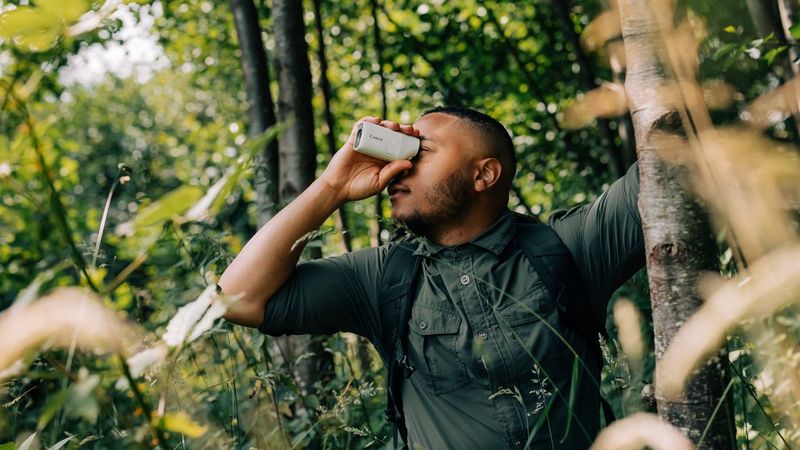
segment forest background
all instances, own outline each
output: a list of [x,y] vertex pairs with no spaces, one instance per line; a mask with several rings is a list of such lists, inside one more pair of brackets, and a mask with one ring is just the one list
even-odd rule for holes
[[[627,112],[636,92],[624,90],[627,36],[615,2],[550,0],[511,2],[382,0],[337,2],[324,0],[105,2],[40,0],[0,3],[0,254],[0,448],[390,448],[394,428],[383,419],[385,371],[372,347],[353,335],[274,339],[220,320],[212,283],[257,228],[301,191],[327,162],[359,117],[372,114],[408,124],[433,105],[461,105],[484,111],[506,125],[513,137],[519,163],[510,208],[545,220],[554,210],[592,201],[636,159],[640,123]],[[694,187],[712,215],[715,271],[740,285],[762,273],[781,293],[759,292],[778,299],[756,314],[744,308],[720,326],[709,347],[722,346],[723,391],[703,420],[710,425],[687,433],[698,447],[711,447],[714,419],[728,415],[735,448],[789,448],[800,445],[797,367],[798,322],[792,308],[798,273],[758,272],[755,262],[773,250],[793,250],[796,241],[798,109],[794,83],[800,28],[794,26],[794,1],[699,1],[667,3],[672,23],[692,39],[675,44],[691,60],[689,76],[666,57],[667,74],[695,82],[709,121],[729,133],[712,142],[727,142],[735,162],[716,155],[713,166],[738,166],[740,181],[755,173],[751,202],[731,217],[722,196]],[[616,294],[610,308],[602,389],[619,418],[643,419],[663,396],[652,387],[657,355],[647,274],[642,270]],[[346,205],[314,236],[305,257],[318,257],[385,243],[390,237],[389,203],[380,197]],[[681,137],[704,136],[696,105],[679,86],[680,102],[665,96],[662,103],[681,112],[676,128],[692,124]],[[621,432],[638,439],[657,439],[661,424]],[[746,237],[770,235],[769,245]]]

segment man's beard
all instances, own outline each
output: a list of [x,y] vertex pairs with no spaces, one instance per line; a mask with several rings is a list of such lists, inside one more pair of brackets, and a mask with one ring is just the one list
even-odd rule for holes
[[427,215],[422,213],[419,209],[414,209],[407,216],[395,218],[415,234],[422,236],[430,236],[442,227],[452,226],[456,219],[460,218],[466,209],[466,204],[469,200],[472,189],[472,183],[467,170],[465,169],[456,173],[423,192],[424,200],[433,211]]

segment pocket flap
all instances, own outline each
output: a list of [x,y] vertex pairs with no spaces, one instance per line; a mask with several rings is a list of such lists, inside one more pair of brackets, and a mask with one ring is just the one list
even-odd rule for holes
[[410,329],[416,333],[423,336],[453,334],[458,332],[461,324],[461,318],[455,310],[444,308],[439,308],[421,304],[416,304],[413,309],[412,316],[409,323]]
[[498,308],[496,312],[505,325],[510,326],[515,326],[539,320],[551,313],[555,305],[549,294],[541,283],[537,283],[528,290],[521,297],[514,299],[508,298],[505,304]]

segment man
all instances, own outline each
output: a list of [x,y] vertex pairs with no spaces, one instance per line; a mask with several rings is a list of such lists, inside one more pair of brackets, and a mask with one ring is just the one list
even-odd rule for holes
[[[580,329],[580,322],[603,316],[610,294],[644,264],[643,241],[637,206],[638,174],[635,166],[594,203],[553,215],[547,226],[532,229],[506,208],[516,163],[512,141],[501,123],[476,111],[451,106],[428,111],[410,127],[368,116],[363,120],[421,138],[420,153],[410,161],[384,162],[353,151],[356,127],[320,177],[304,192],[253,236],[219,280],[224,293],[245,295],[225,314],[227,319],[273,335],[349,331],[369,338],[393,373],[398,349],[406,377],[400,376],[394,402],[403,406],[399,426],[407,429],[410,448],[444,449],[552,448],[587,449],[599,429],[599,371],[601,364],[595,336]],[[296,265],[302,246],[295,244],[325,221],[344,202],[370,197],[388,187],[394,218],[420,237],[411,242],[414,263],[397,266],[396,243]],[[574,278],[544,268],[563,247],[574,269]],[[386,289],[386,280],[410,272],[410,265],[417,267],[411,281]],[[567,318],[568,304],[583,296],[588,309]],[[394,317],[404,317],[400,328],[392,329]],[[399,312],[408,303],[409,315]],[[402,337],[392,342],[392,333]]]

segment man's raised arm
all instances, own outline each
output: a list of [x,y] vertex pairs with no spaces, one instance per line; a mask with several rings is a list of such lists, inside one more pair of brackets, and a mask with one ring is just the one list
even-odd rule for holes
[[[355,152],[353,146],[356,130],[355,126],[347,141],[334,156],[321,176],[293,201],[278,213],[254,235],[223,273],[219,281],[222,291],[228,295],[242,294],[242,298],[229,307],[224,318],[238,324],[257,328],[261,324],[265,306],[270,298],[286,281],[294,270],[303,247],[300,241],[306,234],[319,228],[326,219],[340,206],[348,201],[366,198],[383,190],[392,178],[411,167],[411,161],[403,160],[389,163]],[[402,125],[372,117],[367,117],[361,120],[373,123],[416,136],[419,132],[407,125]]]

